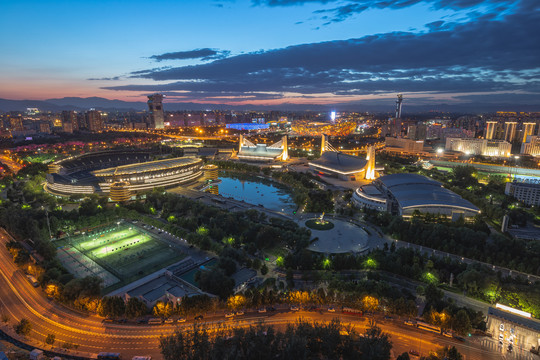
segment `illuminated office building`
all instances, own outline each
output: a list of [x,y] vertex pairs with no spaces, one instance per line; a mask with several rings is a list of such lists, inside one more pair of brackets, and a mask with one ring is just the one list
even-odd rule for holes
[[495,121],[487,121],[486,124],[485,133],[484,138],[489,140],[494,139],[495,131],[497,126],[497,122]]
[[537,123],[533,123],[527,122],[529,123],[523,123],[523,127],[522,132],[523,136],[522,139],[522,143],[525,143],[527,140],[527,136],[529,136],[533,135],[536,124]]
[[447,150],[458,151],[470,155],[494,156],[497,157],[509,157],[511,152],[511,145],[508,141],[498,140],[493,140],[470,138],[447,138],[445,149]]
[[152,124],[155,129],[164,129],[164,114],[162,101],[164,96],[161,94],[157,93],[149,96],[147,102],[151,119]]
[[505,122],[505,128],[504,139],[505,141],[510,142],[514,141],[516,133],[517,122]]

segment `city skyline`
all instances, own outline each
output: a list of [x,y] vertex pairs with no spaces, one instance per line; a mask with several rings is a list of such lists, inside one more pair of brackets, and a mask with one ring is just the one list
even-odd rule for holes
[[61,1],[47,2],[25,1],[3,5],[0,23],[6,36],[0,40],[3,49],[9,49],[0,60],[0,74],[3,80],[0,98],[41,100],[66,97],[100,97],[140,102],[155,91],[167,95],[165,102],[286,107],[293,105],[357,105],[391,103],[397,92],[402,92],[410,105],[421,106],[512,103],[518,106],[539,106],[540,83],[539,17],[538,4],[531,0],[511,1],[416,0],[412,1],[248,0],[244,1],[164,2],[151,6],[141,1],[109,3],[102,1],[90,1],[74,4]]

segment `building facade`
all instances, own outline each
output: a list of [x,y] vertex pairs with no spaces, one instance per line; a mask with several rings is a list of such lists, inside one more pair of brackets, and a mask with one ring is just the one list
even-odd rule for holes
[[525,142],[521,144],[521,154],[527,154],[533,156],[539,156],[540,154],[540,137],[538,136],[528,136]]
[[486,124],[484,138],[488,140],[494,139],[496,127],[497,127],[497,122],[495,121],[487,121]]
[[521,311],[510,312],[497,308],[490,307],[488,310],[487,325],[487,331],[492,334],[494,339],[498,340],[500,345],[511,346],[517,350],[528,351],[534,347],[537,350],[540,345],[540,321],[533,319],[529,316],[525,315],[520,315]]
[[516,134],[517,122],[513,121],[507,121],[509,122],[505,122],[505,129],[504,140],[508,142],[510,142],[514,141]]
[[362,186],[354,192],[352,199],[353,204],[360,208],[364,207],[387,212],[409,218],[417,212],[439,214],[456,221],[461,217],[468,219],[477,215],[480,211],[477,207],[453,192],[443,187],[441,183],[427,177],[416,174],[392,174],[383,176],[374,181],[370,184]]
[[100,112],[96,110],[91,110],[86,113],[86,121],[87,129],[92,132],[99,132],[103,130],[103,122],[102,117]]
[[494,156],[497,157],[509,157],[511,154],[511,145],[509,142],[500,140],[492,140],[472,138],[447,138],[445,148],[447,150],[458,151],[470,155]]
[[147,102],[152,125],[156,129],[164,129],[164,115],[163,106],[162,102],[164,97],[162,94],[157,93],[149,96]]
[[519,182],[514,181],[512,182],[506,183],[505,194],[512,196],[521,202],[527,205],[532,206],[536,206],[540,205],[540,184],[536,184]]

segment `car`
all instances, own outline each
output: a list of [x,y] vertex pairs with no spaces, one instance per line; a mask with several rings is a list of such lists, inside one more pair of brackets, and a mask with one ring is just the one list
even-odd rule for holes
[[263,308],[258,309],[258,312],[261,313],[266,313],[267,311],[267,309],[263,307]]
[[417,351],[412,349],[410,351],[409,349],[409,354],[415,356],[419,357],[420,355],[421,354]]
[[393,320],[393,317],[388,315],[385,315],[384,318],[386,320]]
[[242,310],[240,310],[236,312],[235,315],[239,316],[244,315],[244,311]]
[[511,344],[509,344],[507,350],[509,351],[507,352],[512,352],[513,348],[513,345]]
[[415,324],[413,321],[407,320],[403,323],[406,325],[410,326],[414,326]]
[[459,341],[464,342],[465,342],[466,339],[460,336],[454,335],[453,334],[453,338]]
[[113,323],[113,319],[105,318],[107,319],[103,319],[102,322],[103,323]]
[[276,310],[276,308],[271,306],[266,308],[268,309],[267,310],[271,312],[277,311]]
[[164,321],[165,324],[170,324],[174,323],[174,319],[170,318],[166,319]]
[[294,305],[290,307],[290,310],[293,311],[299,311],[299,307],[295,305]]
[[202,320],[203,319],[203,315],[199,315],[195,316],[194,320]]
[[180,318],[176,321],[179,323],[181,323],[186,322],[186,318]]
[[227,318],[235,317],[233,316],[235,315],[234,312],[228,312],[230,313],[226,313],[225,316]]
[[119,319],[118,320],[117,318],[116,323],[120,323],[120,324],[128,322],[127,321],[127,319],[123,318]]
[[329,307],[328,310],[328,312],[335,312],[336,311],[334,307]]

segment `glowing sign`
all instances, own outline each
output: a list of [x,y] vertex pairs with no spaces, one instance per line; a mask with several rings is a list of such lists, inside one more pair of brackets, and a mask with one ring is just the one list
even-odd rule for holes
[[529,313],[516,309],[510,307],[497,303],[496,306],[496,308],[512,313],[529,318],[531,318],[531,313]]

